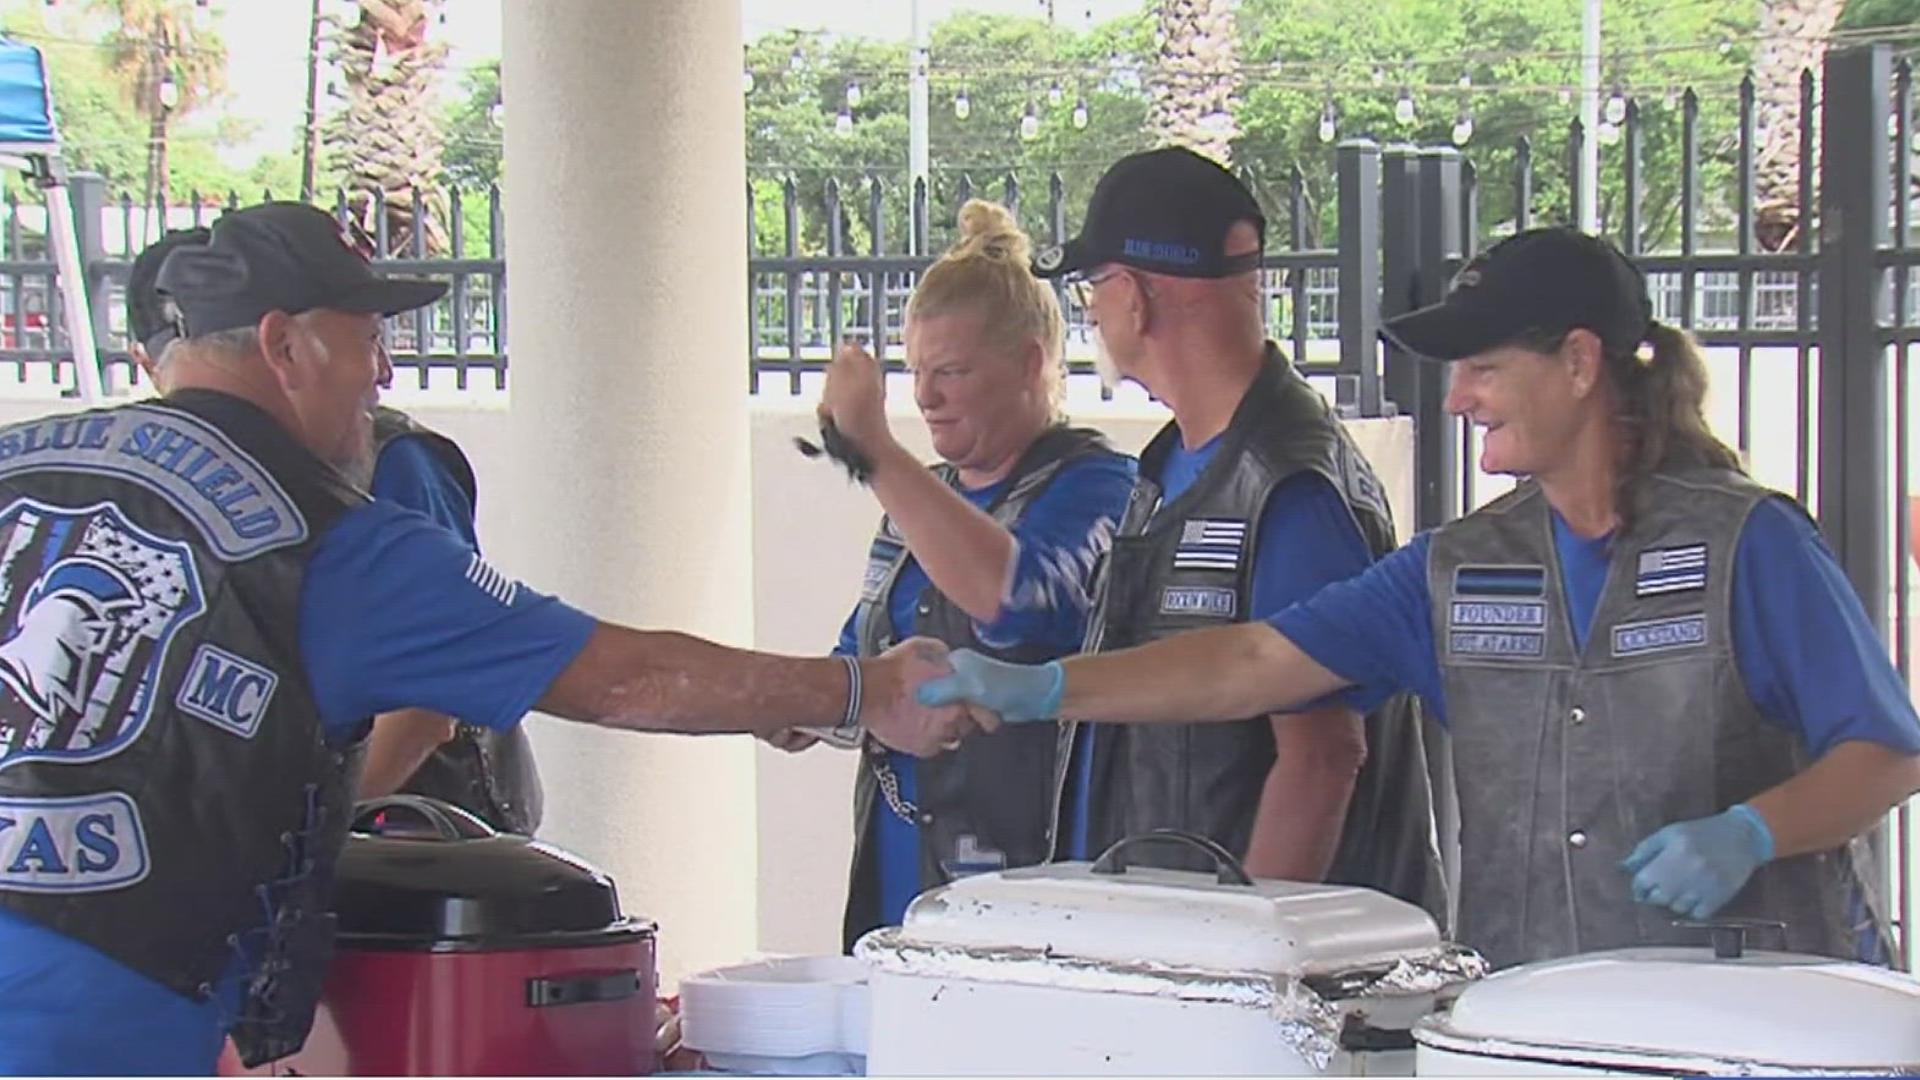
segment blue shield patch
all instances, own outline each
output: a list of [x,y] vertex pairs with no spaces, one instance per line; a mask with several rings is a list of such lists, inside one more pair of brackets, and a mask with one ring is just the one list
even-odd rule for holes
[[0,770],[30,759],[78,763],[98,760],[119,752],[141,734],[153,710],[155,683],[181,627],[205,611],[203,590],[192,552],[185,544],[155,536],[132,524],[110,503],[67,509],[23,497],[0,512]]
[[1707,625],[1704,612],[1669,618],[1617,625],[1611,631],[1612,655],[1617,658],[1702,646],[1707,643]]

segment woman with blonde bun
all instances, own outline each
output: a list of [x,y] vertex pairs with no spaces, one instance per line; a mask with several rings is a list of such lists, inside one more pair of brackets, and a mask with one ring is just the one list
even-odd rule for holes
[[[955,244],[923,274],[907,306],[904,342],[917,405],[940,461],[927,468],[894,439],[886,415],[882,367],[863,348],[845,345],[832,363],[819,410],[873,464],[869,482],[885,513],[872,542],[860,598],[835,651],[873,656],[915,634],[1014,660],[1034,662],[1075,652],[1084,636],[1094,575],[1129,495],[1137,466],[1095,432],[1067,426],[1062,413],[1064,319],[1052,289],[1029,274],[1032,243],[1005,207],[973,199],[961,207]],[[1007,737],[981,736],[942,756],[917,762],[866,739],[855,792],[856,841],[844,928],[846,946],[874,927],[897,924],[914,894],[962,875],[1041,862],[1046,854],[1056,735],[1046,724]]]

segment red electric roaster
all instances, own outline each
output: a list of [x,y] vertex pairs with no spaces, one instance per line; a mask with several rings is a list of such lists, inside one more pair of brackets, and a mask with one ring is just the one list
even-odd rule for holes
[[[313,1029],[303,1050],[256,1072],[283,1075],[634,1075],[653,1072],[656,982],[654,924],[622,915],[612,879],[581,859],[545,843],[495,831],[470,813],[436,800],[404,794],[362,804],[339,864],[334,909],[339,921],[337,947]],[[238,1063],[229,1046],[221,1072],[235,1074]]]

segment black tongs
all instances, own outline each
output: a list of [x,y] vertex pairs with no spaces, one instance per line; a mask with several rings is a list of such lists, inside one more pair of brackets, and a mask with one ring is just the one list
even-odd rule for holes
[[832,419],[821,422],[821,444],[816,444],[802,437],[794,437],[794,445],[801,454],[809,458],[818,458],[824,456],[841,465],[852,480],[862,484],[867,484],[873,470],[872,462],[854,444],[843,435]]

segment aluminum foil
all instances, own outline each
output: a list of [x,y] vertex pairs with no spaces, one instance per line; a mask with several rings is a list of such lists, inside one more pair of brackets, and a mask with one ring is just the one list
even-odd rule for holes
[[[1338,1052],[1345,1015],[1336,1002],[1350,996],[1385,997],[1429,994],[1484,975],[1485,963],[1470,951],[1448,947],[1399,961],[1383,971],[1375,968],[1356,974],[1357,995],[1344,994],[1349,982],[1335,976],[1338,991],[1315,990],[1308,980],[1273,972],[1195,969],[1144,960],[1117,962],[1058,955],[1044,949],[953,945],[914,941],[897,928],[873,932],[859,941],[854,952],[880,973],[1165,998],[1262,1010],[1274,1020],[1286,1046],[1313,1070],[1325,1070]],[[1330,981],[1323,977],[1312,981],[1324,987]]]

